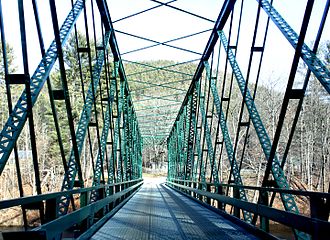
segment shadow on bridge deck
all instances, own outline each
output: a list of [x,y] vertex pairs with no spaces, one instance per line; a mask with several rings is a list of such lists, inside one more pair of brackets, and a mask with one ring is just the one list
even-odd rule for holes
[[233,223],[214,212],[202,206],[190,199],[171,189],[164,184],[164,182],[157,179],[151,180],[147,179],[144,185],[136,195],[106,223],[99,230],[91,239],[95,240],[104,239],[258,239],[241,227]]

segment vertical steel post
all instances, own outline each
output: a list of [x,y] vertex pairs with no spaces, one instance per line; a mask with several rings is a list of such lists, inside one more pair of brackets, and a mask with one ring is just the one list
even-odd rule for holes
[[[25,88],[27,96],[27,116],[29,120],[29,128],[31,144],[32,157],[34,169],[35,178],[35,182],[37,194],[42,194],[40,176],[40,172],[39,168],[37,151],[36,140],[32,106],[33,108],[31,93],[30,80],[28,62],[27,45],[26,38],[25,21],[23,1],[22,0],[18,0],[19,21],[20,25],[21,38],[21,42],[23,62],[24,74]],[[45,222],[44,221],[44,208],[42,203],[39,209],[41,223]]]

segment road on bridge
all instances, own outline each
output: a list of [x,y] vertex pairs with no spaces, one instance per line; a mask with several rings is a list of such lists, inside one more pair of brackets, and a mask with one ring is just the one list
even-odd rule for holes
[[163,179],[153,179],[145,179],[145,183],[141,189],[130,199],[126,205],[122,208],[107,222],[100,229],[91,239],[93,240],[110,239],[243,239],[258,239],[241,227],[233,223],[214,212],[204,207],[196,202],[166,186]]

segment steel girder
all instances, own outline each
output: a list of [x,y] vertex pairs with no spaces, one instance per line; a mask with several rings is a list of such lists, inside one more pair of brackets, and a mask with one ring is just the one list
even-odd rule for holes
[[[102,171],[104,163],[106,149],[107,145],[109,130],[111,130],[111,118],[113,107],[114,97],[115,91],[116,77],[118,73],[117,65],[115,62],[115,68],[113,72],[113,75],[110,79],[111,83],[110,84],[110,95],[107,101],[105,117],[104,124],[101,137],[101,152],[102,153],[98,152],[96,161],[95,166],[93,184],[93,186],[96,186],[100,184],[101,174],[102,176]],[[110,161],[107,171],[108,173],[108,179],[107,184],[112,183],[113,176],[109,175],[113,172],[112,169],[114,165],[112,161]],[[91,202],[95,202],[97,200],[98,196],[98,192],[96,191],[92,191],[91,196]]]
[[[326,66],[306,44],[303,44],[301,53],[301,57],[309,68],[320,82],[328,93],[330,94],[330,72]],[[298,35],[285,20],[270,3],[266,0],[257,0],[261,5],[261,6],[267,14],[273,21],[294,49],[296,49],[298,42]]]
[[[22,130],[27,119],[27,94],[25,90],[24,90],[21,95],[7,121],[0,134],[0,175],[4,168],[12,150]],[[51,44],[47,51],[45,55],[40,62],[37,68],[32,76],[30,80],[31,97],[32,107],[36,102],[38,97],[49,75],[51,70],[57,59],[57,48],[55,39]],[[80,14],[84,7],[84,0],[77,0],[65,20],[60,30],[60,39],[63,47],[64,46]]]
[[[206,76],[209,82],[211,90],[213,97],[214,104],[216,108],[216,111],[218,115],[219,123],[222,133],[228,158],[234,178],[234,183],[238,185],[244,185],[241,176],[239,166],[236,160],[236,157],[234,153],[233,145],[231,140],[224,113],[222,109],[222,104],[218,94],[218,90],[216,86],[215,79],[211,75],[211,71],[208,62],[205,62]],[[240,188],[239,193],[240,199],[245,201],[249,201],[248,200],[245,190]],[[244,211],[244,215],[245,221],[250,222],[252,221],[252,214],[248,213],[249,212]]]
[[[233,70],[236,79],[240,90],[243,97],[253,124],[260,142],[262,148],[267,160],[269,157],[272,145],[271,141],[261,120],[260,116],[256,107],[254,101],[250,92],[246,87],[246,83],[244,78],[241,72],[232,50],[228,48],[228,43],[226,38],[223,32],[219,31],[218,33],[225,49],[228,55],[228,58]],[[290,187],[282,169],[280,166],[280,163],[276,155],[275,156],[272,163],[272,170],[273,176],[279,188],[285,189],[289,189]],[[295,213],[299,213],[298,208],[292,195],[288,194],[281,194],[283,204],[286,210]]]
[[[186,175],[189,176],[189,169],[193,168],[192,181],[205,182],[203,162],[208,163],[203,157],[203,152],[206,150],[210,159],[216,150],[216,145],[221,143],[221,150],[224,143],[231,168],[231,173],[234,177],[234,184],[239,185],[244,185],[240,173],[250,124],[251,120],[254,127],[262,149],[264,153],[277,187],[288,190],[290,187],[282,168],[283,168],[276,153],[277,143],[272,143],[261,120],[254,102],[256,90],[251,95],[248,84],[253,53],[259,52],[261,56],[256,76],[258,82],[263,53],[267,36],[269,18],[275,24],[296,51],[294,64],[298,64],[296,55],[305,62],[309,71],[313,73],[325,89],[329,93],[330,74],[328,69],[316,55],[316,49],[310,50],[307,45],[303,43],[307,23],[310,16],[310,11],[313,1],[308,1],[304,21],[300,35],[296,33],[267,0],[256,0],[260,4],[257,10],[257,15],[251,50],[250,61],[247,71],[247,79],[245,80],[236,60],[236,52],[238,48],[238,42],[240,27],[240,21],[237,28],[237,41],[228,42],[223,32],[223,28],[227,22],[228,16],[233,13],[235,1],[225,1],[205,49],[190,86],[168,139],[169,165],[172,169],[178,169],[177,163],[186,162]],[[181,148],[177,148],[175,142],[181,143],[180,137],[181,131],[185,131],[182,127],[181,120],[191,102],[196,86],[204,80],[208,82],[213,98],[213,103],[216,110],[218,123],[221,130],[223,141],[218,143],[217,136],[212,135],[212,128],[208,127],[207,117],[214,117],[206,114],[209,110],[204,108],[205,101],[209,105],[209,95],[200,95],[199,105],[196,109],[202,112],[194,117],[190,109],[191,121],[189,127],[193,137],[193,151],[194,161],[190,160],[189,153],[184,160],[177,160],[181,158]],[[242,104],[237,131],[243,126],[247,127],[245,137],[241,162],[237,161],[236,154],[239,136],[239,131],[236,135],[235,143],[232,142],[227,125],[227,113],[222,109],[223,101],[227,101],[229,107],[230,98],[224,96],[225,83],[223,84],[222,95],[219,96],[216,79],[226,82],[229,73],[233,74],[231,79],[236,79],[239,91],[242,98]],[[224,79],[212,76],[215,72],[218,76],[219,65],[212,71],[215,52],[215,46],[218,42],[219,50],[223,46],[225,54],[225,68]],[[255,46],[256,36],[259,21],[260,9],[264,10],[268,17],[262,46]],[[281,193],[281,198],[286,211],[299,214],[299,210],[293,196],[288,193]],[[293,89],[289,99],[303,99],[303,89]],[[245,220],[255,224],[252,213],[243,211]],[[244,188],[238,188],[239,198],[243,200],[248,201]],[[169,174],[170,179],[181,179],[177,171]],[[323,15],[317,39],[319,40],[325,20]],[[296,238],[305,238],[306,236],[295,229]],[[218,169],[211,168],[211,176],[215,176]],[[229,38],[232,31],[232,18],[229,24]],[[208,61],[212,54],[212,63],[210,68]],[[227,71],[227,64],[231,66],[232,72]],[[204,140],[201,136],[205,137],[207,149],[203,145]],[[279,125],[285,116],[280,116]],[[267,170],[264,177],[268,179]],[[242,117],[249,119],[243,122]],[[194,125],[196,123],[196,129],[192,131]],[[204,72],[207,80],[203,79]],[[202,119],[198,121],[199,114]],[[211,141],[215,138],[214,145]],[[293,81],[291,75],[289,81]],[[245,115],[244,105],[247,111]],[[233,91],[230,86],[229,92]],[[292,71],[297,71],[292,67]],[[188,181],[183,181],[185,185]],[[299,116],[299,107],[297,112]],[[241,10],[240,19],[242,14]]]
[[[116,135],[113,142],[111,142],[112,148],[110,157],[109,166],[107,170],[108,174],[107,184],[115,183],[115,180],[113,172],[115,166],[120,169],[123,174],[124,181],[128,181],[141,178],[142,174],[138,165],[138,164],[142,164],[141,155],[141,149],[142,147],[141,142],[138,136],[139,132],[131,98],[128,91],[123,91],[119,97],[124,100],[124,104],[119,105],[124,109],[121,111],[117,111],[117,113],[123,113],[124,119],[121,123],[116,124],[115,128],[111,128],[111,116],[113,116],[114,103],[117,81],[118,63],[115,63],[115,69],[111,79],[110,97],[109,95],[107,110],[101,140],[102,145],[101,147],[103,154],[98,153],[96,162],[93,186],[99,185],[101,176],[102,167],[104,163],[105,153],[109,131],[113,131]],[[117,145],[118,147],[119,133],[119,125],[123,124],[125,131],[121,131],[121,141],[120,145],[123,150],[119,149],[124,163],[124,167],[122,170],[122,162],[117,163],[116,161],[118,152]],[[98,191],[93,191],[91,195],[91,202],[98,200]],[[127,89],[128,86],[126,81],[120,81],[119,84],[123,85],[123,89]],[[123,97],[122,93],[127,93]],[[111,193],[107,192],[107,196]]]
[[[89,126],[99,128],[96,115],[96,123],[91,121],[91,116],[94,108],[95,116],[97,113],[95,104],[100,103],[101,107],[107,106],[103,120],[103,128],[101,136],[97,136],[98,148],[93,179],[93,187],[101,184],[100,178],[104,173],[103,165],[108,157],[107,148],[109,131],[113,134],[112,139],[112,149],[117,148],[111,155],[111,162],[107,161],[108,183],[113,183],[115,178],[115,171],[120,164],[120,177],[124,169],[125,179],[120,178],[116,181],[140,179],[142,175],[142,140],[124,69],[122,64],[107,5],[104,0],[96,0],[102,21],[102,44],[96,47],[96,58],[92,61],[90,47],[79,47],[78,40],[76,41],[77,53],[84,52],[89,53],[91,81],[85,97],[83,81],[82,88],[84,102],[79,121],[74,130],[72,118],[70,128],[72,136],[72,143],[67,162],[65,162],[65,154],[62,155],[65,172],[61,191],[69,191],[74,188],[77,174],[80,188],[84,187],[80,166],[80,159],[84,146],[87,131]],[[28,109],[34,106],[41,91],[55,63],[58,58],[60,63],[61,77],[65,79],[65,84],[67,84],[62,50],[74,28],[78,18],[85,7],[85,0],[78,0],[72,3],[72,8],[60,29],[58,27],[55,1],[50,2],[55,38],[46,52],[42,52],[43,57],[33,75],[28,78],[31,96],[24,90],[17,102],[0,134],[0,174],[1,174],[14,147],[21,133],[29,114]],[[67,86],[62,84],[63,90],[52,90],[49,79],[49,92],[54,118],[57,119],[55,100],[69,99],[69,92]],[[68,194],[63,196],[56,200],[55,213],[56,217],[67,213],[71,200],[75,211],[75,204],[72,195]],[[100,98],[99,93],[104,93],[101,89],[103,79],[102,72],[104,71],[107,86],[110,85],[106,104],[102,105],[105,98]],[[111,67],[109,63],[109,54],[115,62],[114,77],[107,78]],[[37,16],[38,12],[35,12],[40,43],[42,46],[42,35]],[[96,190],[91,192],[91,202],[97,200]],[[44,222],[43,210],[40,206],[40,220]],[[72,114],[70,104],[65,104],[66,110]],[[116,113],[118,117],[114,128],[112,123]],[[82,73],[79,55],[78,57],[81,79]],[[84,199],[79,206],[83,207],[87,203]],[[4,36],[3,26],[1,26],[2,40]],[[84,11],[85,21],[87,21],[86,12]],[[28,106],[28,101],[32,102],[32,106]],[[119,75],[120,82],[116,80]],[[124,129],[121,134],[120,127]],[[88,25],[85,25],[87,33]],[[118,83],[121,87],[118,91]],[[23,216],[26,210],[24,206]],[[57,134],[60,134],[59,127]]]
[[[78,125],[76,131],[77,146],[80,158],[87,131],[90,121],[93,105],[96,100],[95,98],[99,84],[101,72],[104,62],[105,57],[104,55],[104,51],[100,50],[93,69],[91,83],[88,90],[85,103],[82,111]],[[69,190],[73,188],[77,172],[77,164],[74,152],[72,148],[72,150],[68,162],[68,171],[64,178],[62,186],[62,191]],[[69,206],[70,198],[62,198],[59,205],[60,214],[66,214],[68,206]],[[105,35],[105,44],[104,48],[107,50],[111,32],[107,32]],[[79,181],[84,182],[80,178]]]

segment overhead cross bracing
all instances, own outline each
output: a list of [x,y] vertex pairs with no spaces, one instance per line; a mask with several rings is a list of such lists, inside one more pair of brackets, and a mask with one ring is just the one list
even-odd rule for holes
[[[203,47],[199,44],[193,44],[198,42],[205,46],[221,6],[217,1],[206,1],[193,5],[188,1],[127,1],[113,1],[109,3],[109,8],[112,15],[115,30],[120,43],[119,46],[126,71],[137,112],[137,116],[140,121],[148,121],[141,130],[145,145],[153,141],[153,136],[158,135],[156,142],[161,142],[165,140],[170,130],[170,122],[173,122],[178,111],[181,103],[190,83],[195,68],[203,53]],[[144,119],[144,115],[159,115],[155,118]],[[145,79],[151,75],[158,76],[158,79]],[[161,62],[156,60],[169,60]],[[151,64],[149,60],[155,60]]]

